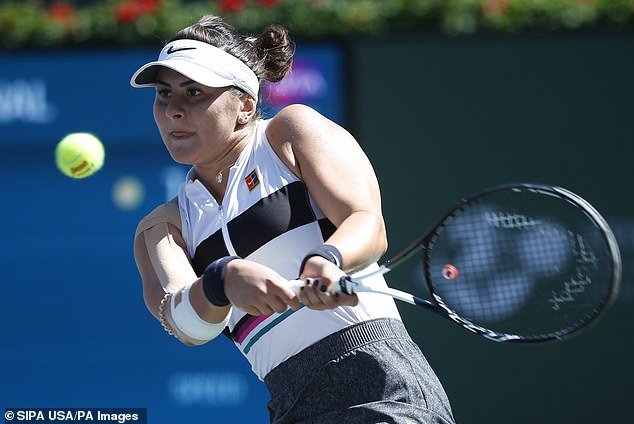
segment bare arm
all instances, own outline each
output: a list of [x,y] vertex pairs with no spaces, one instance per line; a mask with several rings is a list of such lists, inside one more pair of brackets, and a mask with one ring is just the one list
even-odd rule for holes
[[[218,307],[209,302],[204,294],[202,278],[198,278],[192,267],[180,229],[175,224],[166,221],[177,222],[174,217],[158,218],[151,216],[140,223],[135,239],[134,248],[135,260],[142,278],[144,298],[147,308],[159,320],[159,307],[166,293],[172,293],[179,302],[183,287],[190,285],[189,299],[197,315],[206,322],[213,323],[223,322],[230,310],[230,306]],[[225,280],[225,290],[231,304],[253,315],[268,314],[275,312],[283,312],[290,306],[295,309],[299,309],[300,305],[298,297],[287,286],[287,281],[268,267],[247,260],[236,260],[229,263]],[[165,307],[164,312],[168,325],[182,342],[189,345],[201,345],[204,341],[193,339],[179,331],[170,314],[170,308]]]
[[[343,269],[349,272],[375,261],[384,253],[387,247],[387,239],[382,213],[379,185],[373,169],[367,157],[351,134],[341,127],[310,108],[294,104],[280,111],[268,127],[267,135],[273,148],[282,159],[303,181],[321,209],[337,229],[326,242],[337,247],[343,255]],[[313,257],[306,265],[304,277],[319,277],[328,284],[342,273],[337,274],[330,263],[319,257]]]
[[[191,304],[199,317],[205,321],[211,323],[222,322],[229,312],[229,307],[217,307],[208,302],[203,294],[202,281],[196,275],[189,260],[183,239],[179,230],[172,223],[157,221],[159,222],[141,223],[140,227],[146,226],[136,233],[134,244],[134,256],[142,281],[144,298],[147,309],[159,320],[159,308],[162,300],[166,293],[171,293],[175,296],[181,295],[181,288],[191,284],[190,295]],[[169,307],[165,307],[165,316],[168,325],[179,339],[187,345],[198,345],[205,342],[193,339],[180,332],[172,320]]]

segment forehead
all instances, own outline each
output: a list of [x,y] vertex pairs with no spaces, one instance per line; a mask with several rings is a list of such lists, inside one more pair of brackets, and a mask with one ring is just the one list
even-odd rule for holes
[[192,83],[196,83],[188,77],[178,72],[166,67],[161,67],[157,70],[156,79],[157,84],[162,84],[160,83],[171,85],[194,84]]

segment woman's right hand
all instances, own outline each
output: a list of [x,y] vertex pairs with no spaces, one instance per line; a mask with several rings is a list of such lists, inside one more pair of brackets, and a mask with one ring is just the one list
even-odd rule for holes
[[232,305],[254,316],[263,315],[269,315],[275,312],[282,313],[290,307],[295,311],[301,307],[299,298],[295,292],[289,285],[288,281],[270,268],[252,261],[241,259],[235,259],[228,263],[225,274],[224,287],[226,295]]

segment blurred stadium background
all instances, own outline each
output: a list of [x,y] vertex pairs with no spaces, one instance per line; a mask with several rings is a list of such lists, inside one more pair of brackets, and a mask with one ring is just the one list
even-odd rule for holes
[[[458,423],[630,423],[629,403],[634,377],[632,323],[634,319],[634,201],[631,194],[634,129],[634,0],[416,0],[224,1],[133,0],[127,1],[0,1],[0,185],[2,196],[0,243],[1,286],[0,407],[148,407],[149,423],[267,423],[266,391],[231,344],[221,337],[205,347],[187,348],[168,337],[145,309],[131,249],[136,222],[156,205],[172,196],[187,169],[172,163],[160,140],[151,115],[152,91],[133,90],[127,81],[139,64],[155,58],[164,39],[205,13],[217,13],[246,31],[258,31],[271,21],[288,25],[298,45],[294,71],[282,84],[266,88],[264,98],[269,114],[288,103],[305,102],[351,130],[373,162],[381,182],[391,253],[395,253],[461,196],[490,185],[515,181],[544,182],[563,186],[585,197],[606,216],[617,236],[623,256],[623,286],[617,302],[601,322],[584,335],[562,343],[528,347],[495,344],[464,332],[439,318],[399,304],[404,320],[446,387]],[[105,169],[85,180],[70,180],[55,170],[53,147],[67,132],[88,131],[100,136],[106,147]],[[404,269],[389,275],[390,283],[407,287],[415,269]]]

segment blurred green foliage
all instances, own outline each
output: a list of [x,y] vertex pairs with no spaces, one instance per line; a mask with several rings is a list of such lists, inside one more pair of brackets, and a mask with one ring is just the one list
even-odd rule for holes
[[270,23],[279,22],[287,26],[296,37],[319,38],[358,35],[379,35],[386,32],[431,31],[454,35],[488,32],[516,33],[530,31],[552,31],[612,27],[633,27],[634,0],[218,0],[214,1],[160,0],[108,0],[104,1],[42,0],[0,1],[0,49],[62,47],[84,44],[97,45],[134,45],[163,42],[179,29],[195,21],[204,14],[219,14],[242,31],[257,33]]

